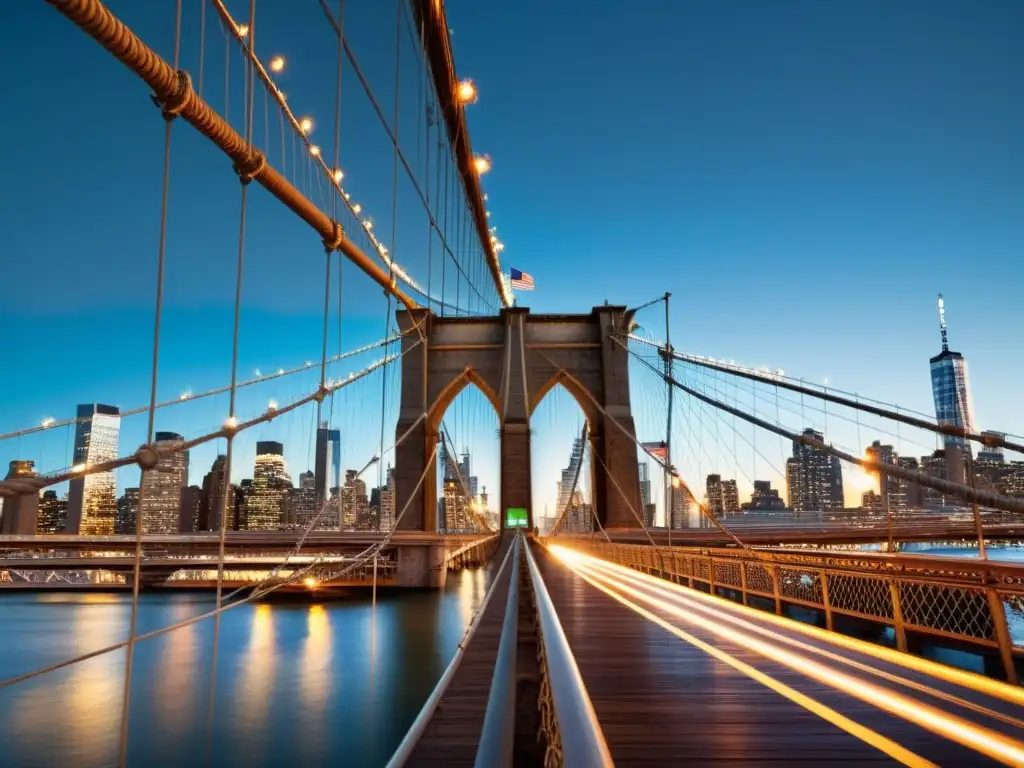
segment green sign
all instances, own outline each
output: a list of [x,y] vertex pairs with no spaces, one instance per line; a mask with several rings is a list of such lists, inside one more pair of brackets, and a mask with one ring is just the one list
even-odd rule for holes
[[528,527],[528,516],[526,508],[507,507],[506,512],[505,528],[524,527]]

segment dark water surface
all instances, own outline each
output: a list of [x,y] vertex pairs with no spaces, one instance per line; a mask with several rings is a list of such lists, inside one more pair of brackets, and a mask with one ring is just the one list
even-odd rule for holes
[[[380,766],[390,757],[451,658],[470,619],[486,592],[489,572],[465,569],[450,576],[445,590],[396,594],[381,590],[374,611],[367,591],[341,601],[269,603],[241,606],[222,615],[211,728],[209,714],[214,627],[210,619],[137,644],[132,682],[128,763],[133,766]],[[86,768],[118,764],[126,652],[122,649],[0,690],[0,768]],[[7,592],[0,595],[0,680],[123,640],[128,634],[131,598],[124,594]],[[140,634],[210,610],[212,594],[143,594],[140,603]]]

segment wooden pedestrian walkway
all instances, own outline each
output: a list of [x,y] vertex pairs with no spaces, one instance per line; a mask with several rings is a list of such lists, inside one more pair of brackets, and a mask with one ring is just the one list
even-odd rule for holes
[[454,674],[408,760],[407,766],[473,766],[476,756],[489,696],[511,581],[512,557],[506,558],[514,538],[514,532],[506,532],[494,561],[505,565],[496,576],[492,595],[479,619],[479,623]]
[[[537,544],[533,545],[538,565],[585,684],[615,765],[773,765],[894,764],[889,755],[656,623],[592,585]],[[969,766],[996,764],[978,753],[816,681],[666,612],[649,606],[650,612],[693,638],[871,730],[933,764]],[[981,716],[981,724],[1020,738],[1021,730]],[[853,653],[853,661],[882,667],[883,672],[908,674]],[[996,710],[1002,702],[985,701]]]

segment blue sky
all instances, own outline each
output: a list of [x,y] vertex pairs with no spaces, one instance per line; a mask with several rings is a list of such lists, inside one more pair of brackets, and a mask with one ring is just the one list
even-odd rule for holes
[[[939,350],[935,293],[946,296],[951,343],[969,359],[979,427],[1024,433],[1024,407],[1016,383],[1024,372],[1020,289],[1024,282],[1024,102],[1020,99],[1024,6],[1012,0],[979,3],[915,0],[648,2],[628,6],[578,2],[477,3],[454,0],[447,5],[458,72],[475,80],[481,93],[469,116],[474,148],[494,160],[484,184],[509,264],[534,274],[539,289],[520,300],[537,311],[585,311],[604,300],[633,306],[671,290],[673,344],[686,351],[762,366],[931,412],[927,358]],[[0,284],[0,326],[6,339],[0,431],[71,413],[74,403],[100,399],[133,406],[147,399],[163,124],[137,79],[46,5],[28,2],[4,13],[0,43],[18,69],[7,98],[23,116],[0,123],[7,188],[18,192],[0,211],[5,279]],[[217,386],[228,378],[239,187],[223,157],[185,124],[174,129],[161,394]],[[314,234],[260,190],[250,196],[240,372],[287,367],[320,355],[323,253]],[[392,230],[392,153],[349,67],[343,85],[341,160],[348,186],[402,264],[437,287],[437,238],[427,259],[427,222],[408,180],[398,182],[396,227]],[[318,143],[332,145],[335,43],[316,3],[264,3],[257,5],[257,51],[287,56],[281,84],[297,112],[314,117]],[[389,119],[394,99],[394,5],[350,0],[345,24],[353,47]],[[376,286],[346,266],[344,347],[381,337],[387,308]],[[403,29],[399,136],[423,186],[426,178],[417,64]],[[555,468],[565,464],[578,416],[556,405],[566,416],[537,429],[535,507],[552,500]],[[109,6],[166,58],[173,47],[173,4],[120,2]],[[379,440],[379,378],[350,396],[352,465]],[[204,93],[216,109],[225,110],[224,38],[209,14]],[[35,443],[0,443],[0,461],[37,452],[45,469],[63,466],[64,435],[49,435]],[[199,61],[199,1],[185,3],[181,65],[197,76]],[[297,417],[266,432],[285,439],[294,475],[305,468],[309,437]],[[297,164],[286,140],[284,170],[316,202],[327,200],[303,161]],[[269,140],[271,162],[282,164],[277,121],[263,121],[257,101],[256,140]],[[238,55],[233,50],[228,107],[238,126],[243,88]],[[253,411],[304,390],[290,383],[244,401]],[[492,426],[464,427],[481,454],[495,455]],[[710,456],[728,474],[758,474],[746,458]],[[179,420],[190,434],[221,417],[213,410]],[[835,424],[829,437],[855,448],[867,437]],[[125,428],[123,449],[142,442],[144,426]],[[636,419],[655,432],[659,403]],[[480,470],[496,488],[498,468],[487,459]],[[693,479],[709,470],[695,460],[682,469]],[[660,338],[658,309],[641,318]],[[214,451],[193,459],[205,472]],[[248,2],[227,4],[240,19]]]

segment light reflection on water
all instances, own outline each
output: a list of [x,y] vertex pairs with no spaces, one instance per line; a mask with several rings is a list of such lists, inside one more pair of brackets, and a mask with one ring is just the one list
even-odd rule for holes
[[[239,607],[222,615],[211,727],[209,699],[214,622],[204,621],[137,644],[132,685],[129,764],[147,767],[205,765],[208,754],[214,766],[304,765],[334,763],[348,766],[381,765],[390,756],[450,659],[490,580],[485,570],[466,570],[450,575],[446,590],[397,594],[379,590],[375,609],[366,593],[316,604],[288,601]],[[87,767],[117,765],[125,654],[121,650],[0,690],[0,764],[5,768],[60,766]],[[32,593],[0,594],[0,679],[12,676],[124,639],[130,618],[130,597],[124,595]],[[140,602],[139,633],[155,629],[208,610],[213,599],[205,594],[149,594]]]

